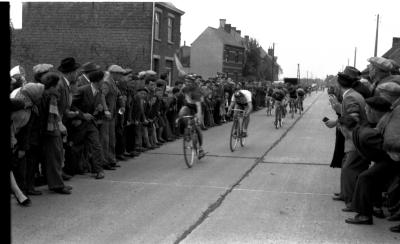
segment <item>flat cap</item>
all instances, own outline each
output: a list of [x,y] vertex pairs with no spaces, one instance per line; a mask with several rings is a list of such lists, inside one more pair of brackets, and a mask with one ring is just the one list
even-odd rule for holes
[[117,65],[111,65],[108,69],[109,72],[112,73],[119,73],[124,74],[126,71],[121,67]]
[[367,61],[371,63],[374,67],[376,67],[381,70],[386,71],[390,71],[394,70],[394,62],[389,59],[388,59],[381,57],[372,57],[367,60]]
[[83,63],[82,68],[81,66],[83,72],[87,73],[101,69],[100,68],[100,66],[92,62],[88,62],[84,64]]
[[100,70],[95,70],[97,71],[93,71],[88,74],[88,77],[91,82],[95,83],[99,82],[103,79],[105,74],[104,73],[104,72]]
[[391,104],[389,101],[382,97],[378,96],[373,96],[375,97],[372,97],[365,99],[365,102],[373,109],[382,112],[387,112],[391,110]]
[[38,64],[33,67],[33,73],[36,74],[44,73],[50,71],[54,66],[51,64]]

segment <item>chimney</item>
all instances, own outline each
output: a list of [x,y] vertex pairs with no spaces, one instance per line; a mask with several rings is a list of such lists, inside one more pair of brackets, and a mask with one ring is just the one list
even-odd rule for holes
[[393,42],[392,47],[396,47],[400,48],[400,37],[393,37]]
[[241,35],[241,30],[236,30],[237,33],[240,37]]
[[226,23],[226,19],[220,19],[220,24],[219,28],[224,28],[224,27]]
[[225,24],[224,28],[227,33],[231,33],[231,24]]
[[272,57],[273,55],[273,49],[272,48],[268,48],[268,55]]
[[186,41],[184,41],[184,46],[186,46]]

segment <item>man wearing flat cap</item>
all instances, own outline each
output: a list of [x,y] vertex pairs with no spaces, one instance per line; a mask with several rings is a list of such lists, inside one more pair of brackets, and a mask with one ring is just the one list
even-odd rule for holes
[[[103,110],[101,103],[101,92],[100,90],[104,75],[103,71],[97,70],[99,71],[94,71],[88,74],[88,79],[90,80],[90,84],[79,87],[77,92],[74,96],[72,104],[72,108],[80,113],[75,120],[76,121],[75,126],[71,131],[72,145],[76,160],[79,167],[77,168],[81,168],[87,154],[92,155],[92,171],[96,174],[95,179],[100,179],[104,178],[103,167],[107,167],[107,163],[104,157],[100,141],[99,133],[96,122],[100,119],[99,114],[102,114]],[[86,155],[82,154],[85,150]]]
[[[358,124],[366,124],[367,120],[365,110],[365,101],[362,95],[360,94],[352,88],[353,84],[359,79],[359,71],[353,67],[347,66],[343,72],[339,72],[337,79],[342,97],[342,103],[338,112],[342,116],[350,116],[356,120]],[[350,206],[357,177],[360,173],[368,168],[369,162],[363,159],[356,149],[351,138],[344,135],[345,137],[345,143],[344,150],[345,154],[343,158],[341,174],[341,194],[340,198],[345,201],[346,205],[345,211],[350,210]]]
[[84,64],[83,64],[81,69],[82,73],[78,78],[77,81],[77,86],[79,87],[85,85],[90,84],[90,79],[89,81],[88,75],[89,73],[95,71],[100,70],[100,66],[92,62],[88,62]]
[[383,150],[383,137],[379,131],[375,129],[375,125],[391,110],[391,105],[388,101],[381,97],[371,97],[366,100],[366,115],[370,126],[360,126],[355,128],[352,133],[353,142],[358,152],[365,158],[374,162],[373,166],[362,172],[358,177],[351,205],[351,207],[356,213],[355,217],[346,219],[346,223],[353,224],[373,224],[372,215],[380,218],[384,218],[384,214],[382,208],[382,193],[392,181],[400,169],[400,165],[395,163],[390,157],[387,152]]
[[372,95],[375,96],[376,94],[376,88],[381,84],[383,84],[387,82],[395,68],[394,62],[392,60],[381,57],[372,57],[368,59],[368,60],[370,64],[368,65],[369,75],[370,78],[373,84],[372,85]]
[[[106,118],[100,127],[100,136],[104,154],[106,159],[108,163],[114,167],[121,167],[117,163],[115,151],[116,139],[115,130],[117,113],[120,112],[124,113],[124,103],[122,95],[117,86],[117,82],[123,79],[124,74],[126,71],[121,67],[117,65],[113,64],[108,67],[108,71],[109,75],[103,79],[104,81],[101,87],[102,103],[105,113]],[[120,105],[121,111],[119,111],[117,105]]]

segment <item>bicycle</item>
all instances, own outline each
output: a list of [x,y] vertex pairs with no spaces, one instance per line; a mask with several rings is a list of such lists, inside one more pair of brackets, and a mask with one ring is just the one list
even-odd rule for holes
[[[245,110],[237,109],[232,109],[233,111],[237,111],[239,112],[235,114],[233,118],[233,122],[231,131],[230,136],[230,143],[229,143],[231,152],[234,152],[238,143],[240,142],[241,147],[243,147],[245,142],[245,136],[244,138],[242,134],[243,130],[243,121]],[[240,124],[240,120],[241,118],[242,122]]]
[[295,104],[295,102],[293,98],[290,98],[289,103],[289,112],[291,113],[291,117],[292,119],[294,118],[294,114],[296,109]]
[[275,119],[274,124],[276,128],[277,129],[281,127],[282,127],[283,108],[281,104],[281,102],[277,102],[276,104],[275,113]]
[[194,116],[188,115],[190,116],[183,116],[179,119],[187,119],[186,127],[184,131],[183,142],[183,149],[184,159],[186,164],[188,168],[191,168],[194,164],[196,162],[200,159],[199,154],[199,148],[198,135],[196,129],[196,125],[195,116]]
[[266,103],[267,111],[266,109],[267,116],[272,115],[272,106],[273,108],[272,103],[272,99],[271,97],[267,97],[266,99]]
[[299,110],[299,113],[300,115],[303,111],[303,98],[299,97],[298,96],[297,105],[297,106]]

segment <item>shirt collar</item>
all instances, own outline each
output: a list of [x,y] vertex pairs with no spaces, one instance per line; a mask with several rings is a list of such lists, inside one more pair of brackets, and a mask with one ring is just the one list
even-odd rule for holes
[[93,95],[97,93],[97,89],[93,86],[93,83],[90,83],[91,88]]
[[349,89],[344,92],[342,97],[344,98],[347,93],[351,90],[351,88]]
[[65,77],[63,77],[66,82],[68,87],[70,86],[70,83],[68,79],[64,76]]

